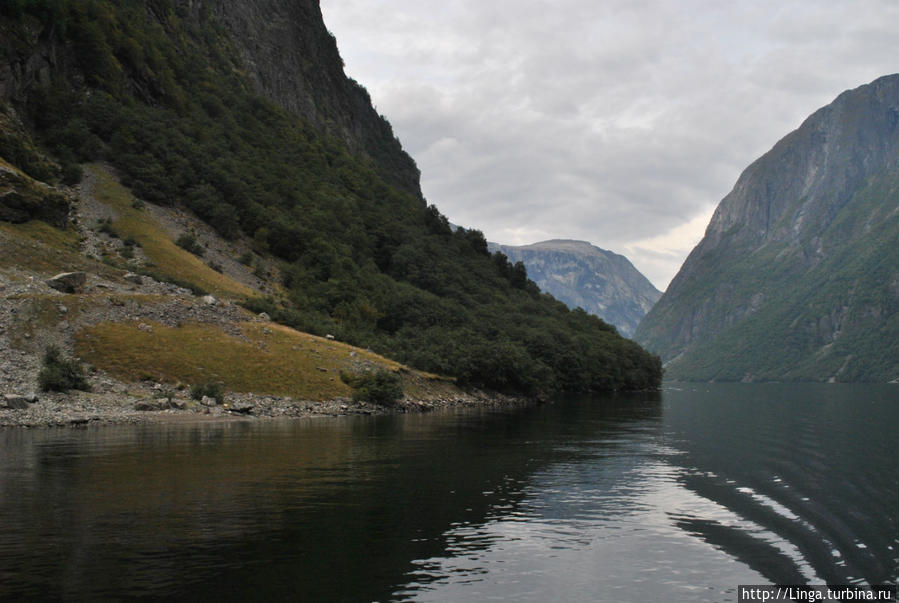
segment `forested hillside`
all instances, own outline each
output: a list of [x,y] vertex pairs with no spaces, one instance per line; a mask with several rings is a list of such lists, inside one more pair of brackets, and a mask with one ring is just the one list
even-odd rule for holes
[[[248,238],[254,253],[246,262],[275,257],[281,269],[272,272],[283,295],[245,300],[250,309],[267,312],[284,323],[372,349],[419,368],[457,377],[461,383],[532,394],[561,389],[581,391],[657,387],[661,376],[660,361],[600,320],[540,294],[536,286],[501,254],[490,254],[482,234],[476,230],[451,230],[446,219],[408,186],[399,188],[392,183],[409,181],[409,164],[399,160],[395,179],[390,177],[391,163],[374,153],[354,153],[344,141],[258,94],[233,36],[211,9],[212,3],[163,0],[20,0],[0,5],[0,83],[4,118],[26,129],[4,128],[0,156],[37,180],[71,186],[79,181],[83,162],[102,160],[112,165],[138,198],[149,203],[187,208],[229,239]],[[308,14],[320,19],[317,2]],[[42,217],[38,208],[26,217]]]

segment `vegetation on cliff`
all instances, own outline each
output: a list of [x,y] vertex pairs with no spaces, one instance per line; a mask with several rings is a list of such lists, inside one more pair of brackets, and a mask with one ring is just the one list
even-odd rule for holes
[[[241,60],[224,28],[207,12],[181,10],[186,3],[158,0],[141,3],[124,0],[23,0],[2,5],[0,24],[14,42],[4,48],[6,63],[21,59],[42,44],[55,59],[48,79],[22,85],[11,103],[33,127],[35,141],[61,164],[60,172],[31,175],[61,182],[76,177],[79,164],[102,159],[112,164],[137,197],[159,205],[186,207],[228,239],[248,238],[257,254],[279,259],[282,297],[249,298],[248,306],[313,334],[330,334],[355,345],[367,347],[424,370],[457,377],[461,383],[508,391],[534,393],[558,389],[581,391],[657,387],[661,376],[660,360],[619,335],[605,322],[540,294],[534,283],[522,278],[502,254],[489,254],[483,235],[477,230],[451,230],[444,216],[415,195],[392,187],[368,162],[349,153],[344,145],[258,95],[245,77]],[[127,215],[137,238],[143,234]],[[30,162],[17,165],[28,173]]]
[[899,75],[892,75],[842,94],[832,103],[817,112],[744,171],[731,193],[722,200],[702,241],[692,253],[664,295],[639,326],[635,338],[667,360],[666,375],[682,380],[887,382],[899,379],[899,200]]

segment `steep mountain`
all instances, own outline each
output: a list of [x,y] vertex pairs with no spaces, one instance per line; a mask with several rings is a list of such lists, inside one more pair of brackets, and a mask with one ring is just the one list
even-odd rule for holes
[[899,378],[899,122],[899,75],[890,75],[845,93],[813,115],[743,172],[732,191],[720,202],[701,242],[694,249],[663,296],[638,327],[635,338],[664,357],[668,376],[688,380],[782,380],[889,381]]
[[[36,218],[66,228],[87,226],[100,232],[128,232],[122,252],[96,251],[85,237],[81,251],[118,267],[198,290],[205,289],[297,329],[370,349],[418,369],[453,377],[461,384],[517,393],[540,394],[561,389],[581,391],[652,388],[660,382],[661,362],[598,318],[573,311],[545,295],[501,254],[491,255],[479,230],[451,229],[445,217],[420,196],[416,169],[362,88],[344,76],[336,44],[322,22],[318,3],[312,0],[251,0],[239,3],[216,0],[19,0],[0,4],[0,151],[12,188],[0,190],[1,214],[29,229]],[[77,186],[87,166],[109,174],[134,202],[86,219]],[[174,211],[178,221],[198,219],[234,251],[208,256],[196,232],[184,226],[164,240],[148,236],[148,216]],[[221,289],[216,274],[229,268],[250,273],[252,287]],[[195,255],[187,267],[172,250],[175,242]]]
[[[383,179],[421,198],[419,171],[413,159],[404,152],[388,121],[374,110],[368,91],[345,75],[335,39],[325,27],[318,0],[253,0],[242,2],[223,0],[156,0],[145,3],[149,18],[165,27],[175,25],[193,35],[202,35],[213,42],[210,54],[217,60],[226,59],[243,73],[256,91],[309,123],[324,134],[338,139],[355,155],[372,164]],[[35,85],[48,86],[54,73],[61,68],[70,69],[89,55],[101,51],[106,40],[89,37],[98,32],[81,32],[71,46],[60,46],[38,22],[20,19],[28,12],[34,14],[57,29],[66,27],[71,16],[65,2],[39,0],[34,2],[9,2],[4,10],[21,21],[14,24],[7,22],[3,27],[0,45],[11,60],[0,63],[0,95],[23,102]],[[127,83],[139,97],[152,102],[168,82],[152,81],[160,77],[151,67],[132,74]],[[126,57],[114,56],[115,62],[104,66],[110,70],[129,70],[129,62],[147,60],[139,55],[147,51],[131,46]],[[101,24],[111,16],[110,11],[88,7],[80,14]],[[228,33],[227,40],[208,38]]]
[[413,159],[404,152],[388,121],[374,110],[370,96],[364,87],[345,75],[335,39],[325,26],[318,0],[299,0],[292,2],[281,0],[257,0],[242,2],[227,0],[213,0],[208,2],[180,2],[176,4],[179,11],[193,19],[201,19],[205,10],[226,26],[239,51],[248,75],[256,90],[292,113],[303,118],[326,134],[340,139],[352,153],[373,161],[378,173],[393,185],[420,197],[419,171]]
[[631,336],[642,318],[662,295],[625,257],[592,245],[588,242],[569,240],[550,240],[523,246],[514,246],[491,244],[491,251],[499,250],[513,262],[521,261],[525,265],[528,275],[540,288],[573,309],[579,307],[613,325],[625,336]]

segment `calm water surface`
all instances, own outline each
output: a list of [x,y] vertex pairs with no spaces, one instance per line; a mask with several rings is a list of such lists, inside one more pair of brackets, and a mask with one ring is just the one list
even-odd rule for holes
[[735,601],[738,583],[896,583],[899,571],[899,386],[669,385],[662,394],[570,400],[518,411],[276,422],[93,428],[82,430],[0,430],[0,598],[96,599],[177,597],[181,599],[418,600]]

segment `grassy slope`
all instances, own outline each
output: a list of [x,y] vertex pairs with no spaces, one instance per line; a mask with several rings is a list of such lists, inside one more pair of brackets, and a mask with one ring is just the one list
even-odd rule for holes
[[[246,313],[246,323],[232,325],[241,335],[228,334],[220,325],[187,323],[176,328],[152,323],[152,333],[138,328],[138,322],[103,322],[85,327],[73,335],[75,350],[82,359],[122,380],[134,382],[149,378],[159,382],[192,384],[219,381],[230,391],[289,396],[300,399],[321,400],[350,395],[350,388],[340,380],[340,371],[354,372],[382,368],[400,373],[407,394],[424,399],[450,396],[458,392],[448,379],[409,369],[377,354],[271,323],[251,322],[251,313]],[[222,297],[241,298],[259,294],[254,290],[209,268],[200,259],[175,245],[148,212],[134,208],[131,193],[100,165],[86,166],[94,180],[96,199],[115,210],[114,229],[123,237],[134,237],[155,266],[154,271],[201,287]],[[64,270],[83,270],[114,282],[119,280],[125,268],[84,257],[79,251],[79,234],[72,228],[63,230],[37,220],[21,224],[0,223],[0,272],[14,281],[31,274],[37,281]],[[29,350],[42,333],[59,333],[62,322],[77,324],[81,319],[110,305],[136,304],[144,307],[171,302],[170,296],[120,292],[93,292],[82,294],[15,294],[19,320],[7,330],[12,346]],[[186,308],[197,300],[187,297],[180,301]],[[59,312],[59,305],[67,306],[64,314]]]
[[116,214],[112,226],[122,237],[132,237],[139,242],[143,250],[153,263],[152,271],[162,276],[187,281],[220,297],[243,298],[254,296],[259,294],[249,287],[213,270],[198,257],[177,246],[160,227],[143,211],[134,207],[134,198],[130,191],[119,183],[106,169],[99,165],[94,164],[86,167],[95,183],[94,195],[98,201],[113,208]]
[[340,380],[340,371],[352,371],[363,362],[368,366],[399,370],[399,364],[371,353],[274,324],[246,323],[240,325],[241,336],[231,335],[212,325],[186,324],[176,328],[155,324],[150,332],[139,329],[136,323],[107,323],[82,330],[77,337],[77,352],[87,361],[99,365],[118,378],[129,381],[148,380],[189,383],[222,382],[227,390],[242,392],[260,392],[306,399],[323,399],[350,395],[350,388]]

